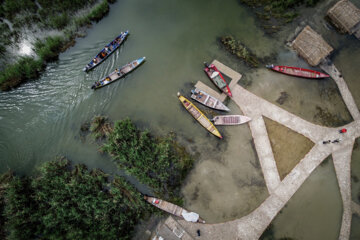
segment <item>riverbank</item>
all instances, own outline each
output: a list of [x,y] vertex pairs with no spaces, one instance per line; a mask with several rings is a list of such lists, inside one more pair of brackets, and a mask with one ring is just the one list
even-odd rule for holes
[[[28,1],[6,1],[1,5],[0,12],[0,26],[1,30],[0,53],[2,57],[1,61],[6,65],[0,72],[0,87],[4,92],[12,89],[27,81],[38,78],[40,74],[45,68],[48,63],[57,60],[60,53],[64,51],[69,47],[74,45],[76,37],[84,36],[84,28],[91,26],[91,22],[97,22],[107,15],[110,9],[109,5],[117,0],[87,1],[63,1],[61,5],[54,4],[50,1],[44,0],[36,2]],[[26,38],[26,31],[41,32],[40,37],[37,36],[36,41],[21,47],[21,41]],[[16,46],[15,55],[9,53],[12,46]],[[25,48],[25,56],[20,55],[22,48]],[[28,11],[24,10],[23,5],[28,6]],[[13,62],[9,61],[5,59],[17,59]],[[19,8],[21,9],[18,13]]]

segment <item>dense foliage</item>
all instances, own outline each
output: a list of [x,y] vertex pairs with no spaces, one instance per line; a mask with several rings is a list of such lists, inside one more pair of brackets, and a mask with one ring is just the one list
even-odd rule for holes
[[62,37],[58,36],[53,36],[55,37],[49,37],[44,40],[45,41],[40,41],[40,40],[35,43],[35,51],[40,58],[45,62],[53,61],[58,59],[58,56],[62,49],[64,40]]
[[274,1],[270,0],[238,0],[242,3],[244,3],[249,6],[256,9],[256,13],[259,18],[264,21],[269,21],[269,25],[265,23],[261,24],[268,33],[273,33],[279,30],[278,25],[282,25],[283,21],[290,22],[299,15],[296,8],[304,5],[308,7],[312,7],[322,0],[278,0]]
[[[0,55],[6,54],[6,47],[19,40],[24,27],[30,28],[58,29],[62,31],[63,36],[48,37],[44,40],[39,40],[35,45],[35,51],[44,65],[50,61],[56,60],[60,52],[73,42],[77,31],[84,26],[90,25],[92,21],[98,21],[106,15],[109,11],[109,3],[116,2],[113,0],[103,0],[98,5],[96,0],[39,0],[35,2],[31,0],[5,0],[0,1]],[[0,84],[2,90],[8,90],[27,80],[38,77],[39,69],[37,68],[32,71],[32,74],[23,74],[23,70],[19,68],[21,60],[13,64],[8,64],[0,74]],[[81,9],[86,9],[92,7],[87,13],[77,16],[76,12]],[[5,18],[12,24],[12,28],[4,21],[1,18]],[[40,62],[34,59],[32,63],[40,64]],[[21,74],[21,80],[18,79]],[[11,61],[5,61],[8,63]]]
[[141,131],[134,125],[130,119],[126,119],[121,121],[116,122],[113,131],[109,136],[108,143],[104,145],[103,150],[111,154],[114,158],[115,163],[121,168],[126,170],[130,174],[134,176],[141,182],[148,185],[158,192],[169,193],[173,196],[178,194],[181,181],[192,166],[193,161],[189,154],[186,153],[185,149],[179,146],[176,142],[172,134],[163,138],[153,138],[148,131]]
[[29,79],[32,79],[38,77],[40,72],[43,68],[44,66],[42,60],[36,60],[30,57],[22,57],[16,64],[10,65],[9,65],[4,71],[0,72],[0,79],[1,89],[3,90],[7,90],[11,89],[12,86],[17,85]]
[[4,209],[1,221],[1,233],[6,233],[8,239],[130,239],[134,225],[143,215],[149,206],[142,198],[141,194],[121,177],[116,176],[110,184],[107,175],[98,170],[89,171],[84,165],[77,165],[72,168],[68,160],[61,159],[46,163],[40,168],[37,177],[15,177],[5,186],[2,182],[0,188],[0,210]]

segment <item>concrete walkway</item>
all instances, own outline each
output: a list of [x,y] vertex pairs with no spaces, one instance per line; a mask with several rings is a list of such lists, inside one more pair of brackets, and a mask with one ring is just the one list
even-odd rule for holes
[[[217,224],[204,224],[190,223],[180,219],[176,221],[195,239],[258,239],[275,217],[314,170],[326,157],[332,154],[343,204],[343,212],[341,230],[339,234],[339,239],[349,239],[352,213],[360,214],[360,206],[351,201],[351,187],[350,170],[351,156],[355,139],[360,136],[360,115],[351,94],[342,78],[337,77],[340,91],[355,121],[343,127],[348,129],[347,133],[340,136],[338,130],[342,127],[336,128],[328,128],[308,122],[251,93],[236,83],[240,79],[241,75],[214,59],[214,63],[221,72],[235,80],[231,82],[232,98],[244,114],[252,118],[249,125],[269,193],[269,197],[256,209],[246,216],[229,222]],[[280,182],[280,177],[278,172],[265,126],[263,115],[303,135],[313,141],[315,145],[284,179]],[[323,139],[333,140],[340,137],[341,141],[336,144],[322,144]],[[200,83],[197,87],[207,91],[205,85]],[[196,234],[197,228],[202,232],[200,238]]]
[[320,66],[321,70],[322,69],[326,72],[333,78],[336,83],[344,101],[348,109],[354,120],[359,120],[360,118],[360,114],[359,110],[347,85],[340,72],[335,66],[334,64],[330,63],[330,61],[326,62],[328,63],[322,63]]

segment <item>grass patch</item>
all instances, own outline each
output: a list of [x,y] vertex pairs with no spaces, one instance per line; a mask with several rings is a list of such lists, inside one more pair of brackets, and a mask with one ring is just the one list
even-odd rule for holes
[[188,171],[192,168],[193,160],[189,154],[184,150],[186,149],[175,142],[175,137],[172,133],[167,136],[158,138],[153,137],[148,131],[141,131],[134,125],[130,119],[126,119],[121,121],[116,122],[113,131],[108,138],[108,142],[103,146],[103,150],[113,156],[113,161],[117,164],[119,168],[126,170],[126,172],[135,177],[141,182],[153,188],[158,193],[169,193],[171,197],[175,197],[179,194],[179,190],[181,183]]
[[7,67],[4,71],[0,72],[0,84],[1,88],[3,91],[7,91],[16,86],[17,86],[23,82],[28,81],[26,80],[37,78],[44,67],[42,60],[36,60],[30,57],[22,57],[18,62],[12,65],[7,66]]
[[55,37],[49,37],[47,38],[43,41],[37,41],[35,44],[35,51],[38,55],[44,62],[48,62],[53,61],[58,59],[58,55],[62,50],[65,41],[62,37],[58,36],[53,36]]

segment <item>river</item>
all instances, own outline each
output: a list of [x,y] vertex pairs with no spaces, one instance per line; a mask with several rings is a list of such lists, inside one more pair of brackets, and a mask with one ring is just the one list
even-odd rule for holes
[[[224,50],[219,43],[218,37],[229,34],[240,40],[262,58],[273,54],[275,63],[308,67],[285,43],[286,39],[302,21],[307,21],[328,40],[336,50],[331,58],[342,71],[350,89],[359,89],[360,85],[356,78],[358,72],[353,54],[359,59],[360,43],[352,37],[339,34],[328,27],[323,18],[326,8],[335,1],[326,1],[320,5],[322,10],[302,9],[303,17],[285,27],[278,35],[270,36],[265,34],[250,9],[241,5],[235,0],[220,1],[138,0],[122,0],[112,5],[109,15],[89,29],[85,38],[77,39],[77,44],[61,54],[58,61],[49,65],[39,80],[29,82],[13,91],[0,93],[0,172],[11,169],[20,174],[32,174],[39,164],[64,155],[75,163],[83,163],[91,167],[100,168],[109,173],[118,172],[109,157],[98,152],[99,145],[89,137],[82,139],[79,126],[96,115],[105,115],[114,121],[129,117],[139,126],[161,135],[173,131],[177,133],[178,140],[197,156],[195,166],[186,180],[182,190],[186,207],[199,213],[210,223],[227,221],[246,215],[262,203],[268,195],[258,160],[252,144],[251,132],[247,125],[231,128],[219,127],[225,139],[219,140],[205,131],[183,108],[175,95],[179,91],[189,97],[191,88],[199,80],[214,88],[203,71],[203,62],[216,59],[243,74],[240,84],[257,95],[311,122],[326,125],[338,125],[352,120],[332,79],[317,81],[286,77],[267,70],[263,67],[253,70]],[[90,87],[92,83],[114,69],[142,56],[146,56],[146,62],[125,78],[94,92]],[[81,70],[99,50],[121,32],[129,29],[130,35],[121,48],[98,67],[87,74]],[[327,199],[334,208],[332,216],[338,218],[333,225],[340,227],[342,207],[339,194],[334,194],[334,199]],[[305,188],[297,194],[297,198],[309,198],[309,194],[318,188],[318,184],[307,184]],[[333,166],[313,174],[331,179],[331,183],[336,182]],[[314,224],[326,224],[327,215],[318,214]],[[233,114],[242,113],[231,100],[228,105]],[[283,91],[289,96],[281,106],[277,101]],[[305,213],[314,211],[323,198],[314,198],[313,207]],[[297,200],[290,204],[299,214],[303,214]],[[293,229],[297,229],[297,222],[288,221],[287,231]],[[329,191],[338,189],[334,184],[327,184],[322,187]],[[360,94],[352,90],[356,102],[360,105]],[[274,223],[275,232],[281,232],[281,224]],[[337,239],[336,232],[330,238]]]

